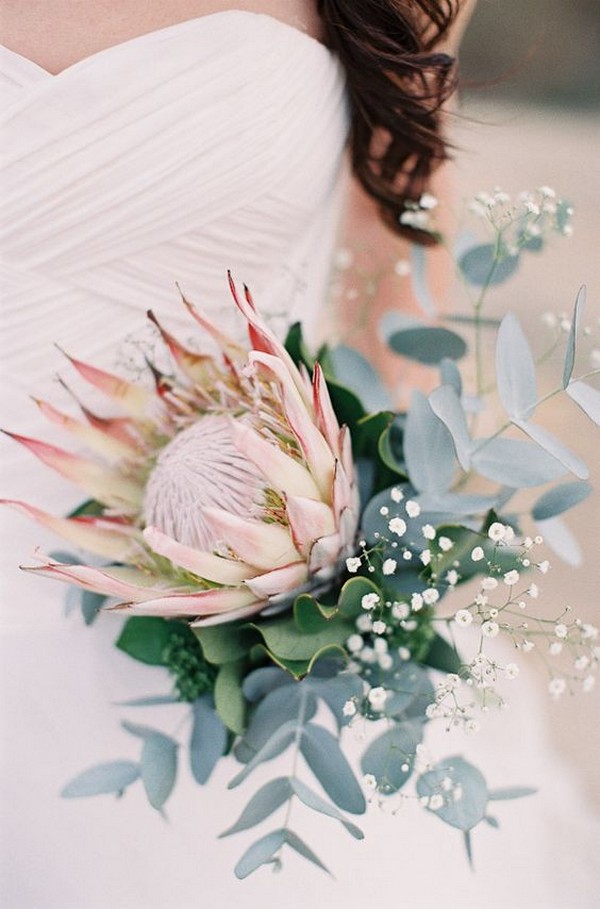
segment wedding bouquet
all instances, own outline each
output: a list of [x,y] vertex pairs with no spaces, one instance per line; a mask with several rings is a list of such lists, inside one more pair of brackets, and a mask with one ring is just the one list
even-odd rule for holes
[[[470,242],[458,251],[458,274],[474,295],[470,314],[452,318],[474,333],[475,389],[466,392],[456,361],[465,356],[466,342],[453,328],[391,314],[384,325],[391,350],[439,369],[440,384],[429,395],[415,390],[408,411],[396,414],[372,365],[348,348],[321,349],[315,359],[307,353],[298,324],[282,344],[259,313],[247,288],[241,296],[230,278],[232,298],[249,330],[248,347],[229,337],[184,298],[183,303],[216,352],[203,354],[182,343],[149,313],[172,359],[172,370],[149,364],[151,383],[133,382],[69,356],[76,373],[118,407],[114,416],[100,416],[82,404],[83,422],[39,400],[41,412],[91,451],[89,457],[16,435],[43,462],[79,485],[90,498],[68,518],[53,517],[22,501],[12,504],[96,558],[87,562],[61,553],[27,569],[81,587],[84,619],[90,624],[100,608],[126,617],[116,647],[143,663],[164,666],[173,678],[173,692],[129,702],[131,708],[183,701],[190,704],[189,761],[196,782],[206,784],[218,760],[232,754],[241,765],[229,787],[242,785],[257,767],[289,751],[292,771],[269,781],[254,793],[225,836],[251,829],[294,800],[341,823],[351,837],[362,838],[360,828],[346,816],[364,813],[367,800],[416,799],[424,809],[463,833],[469,856],[471,830],[483,821],[496,825],[488,803],[531,794],[530,788],[490,790],[481,772],[460,755],[429,763],[422,744],[432,722],[477,731],[479,710],[505,703],[497,683],[517,678],[521,653],[538,652],[548,663],[550,694],[592,686],[600,655],[595,628],[571,617],[568,607],[549,618],[537,611],[538,581],[550,564],[539,552],[543,536],[575,562],[578,548],[558,517],[589,494],[588,470],[579,457],[537,420],[543,402],[563,393],[600,424],[600,393],[586,381],[597,369],[573,378],[585,297],[580,290],[571,321],[558,324],[551,348],[564,341],[562,375],[555,389],[539,396],[534,357],[515,313],[498,323],[482,314],[488,289],[509,279],[526,253],[541,250],[550,232],[569,233],[570,208],[547,187],[513,201],[503,193],[481,194],[470,206],[492,232],[491,242]],[[162,812],[176,781],[179,742],[159,729],[126,720],[122,727],[141,742],[140,762],[118,760],[89,768],[66,785],[62,795],[70,798],[123,792],[140,779],[152,807]],[[234,871],[242,879],[267,862],[278,866],[285,845],[324,869],[324,864],[288,824],[289,809],[283,822],[248,847]],[[361,759],[360,781],[345,755],[343,729],[360,722],[374,727]],[[484,332],[495,331],[495,383],[485,373]],[[426,228],[435,201],[428,194],[406,216]],[[413,260],[414,286],[427,312],[431,312],[418,251]],[[515,502],[520,490],[544,487],[527,514]],[[490,428],[488,398],[497,392],[504,416]],[[514,663],[493,648],[500,635],[514,644]],[[533,535],[522,535],[523,519],[538,522]],[[310,772],[320,786],[319,792],[305,781]]]

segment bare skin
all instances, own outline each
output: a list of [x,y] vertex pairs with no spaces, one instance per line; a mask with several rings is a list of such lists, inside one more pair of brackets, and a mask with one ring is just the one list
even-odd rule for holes
[[[269,15],[319,40],[324,40],[324,28],[316,9],[316,0],[173,0],[161,0],[120,0],[119,4],[109,0],[0,0],[0,43],[37,64],[51,74],[57,74],[79,61],[110,47],[174,24],[231,9],[237,9]],[[378,337],[377,328],[381,315],[392,308],[409,312],[415,308],[408,280],[395,274],[392,264],[409,256],[408,244],[383,225],[374,203],[354,180],[350,180],[341,238],[342,245],[357,252],[356,262],[363,260],[371,271],[372,294],[365,295],[365,280],[362,269],[349,269],[341,283],[340,293],[331,308],[326,333],[355,347],[376,363],[392,387],[396,388],[408,378],[422,380],[422,376],[407,373],[405,364],[389,353]],[[444,47],[454,54],[476,0],[464,0],[460,15]],[[434,287],[443,288],[447,275],[447,264],[443,253],[433,252],[430,257],[430,277]],[[447,179],[442,172],[432,189],[442,200],[448,197]]]

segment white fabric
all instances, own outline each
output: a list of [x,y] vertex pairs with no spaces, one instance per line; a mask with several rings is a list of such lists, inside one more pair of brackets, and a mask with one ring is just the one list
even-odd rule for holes
[[[52,380],[57,370],[72,379],[53,343],[96,363],[124,362],[132,350],[122,339],[139,331],[148,307],[185,332],[188,326],[173,283],[230,329],[235,330],[225,277],[227,267],[251,287],[260,306],[280,328],[297,316],[314,327],[324,300],[335,225],[338,176],[347,129],[343,76],[336,59],[320,43],[268,16],[232,11],[182,23],[110,48],[54,76],[8,50],[0,58],[0,89],[4,114],[3,165],[2,426],[17,432],[53,438],[27,394],[59,400],[64,391]],[[294,825],[338,876],[337,884],[290,854],[279,877],[265,869],[244,884],[233,880],[232,868],[250,837],[216,841],[216,834],[232,822],[258,781],[230,794],[224,789],[235,768],[225,761],[205,790],[193,785],[185,764],[165,821],[148,807],[138,784],[118,804],[108,797],[76,802],[59,800],[59,788],[78,771],[98,761],[137,755],[139,743],[118,727],[125,714],[186,736],[172,709],[154,708],[143,715],[110,704],[136,695],[169,690],[164,672],[137,664],[111,648],[120,621],[106,614],[91,631],[75,616],[63,619],[63,588],[19,573],[14,566],[29,559],[35,542],[47,550],[58,543],[20,517],[3,514],[3,873],[4,906],[18,909],[173,909],[249,907],[356,907],[390,900],[407,907],[488,907],[562,909],[593,906],[592,855],[595,827],[577,816],[581,806],[561,767],[548,756],[533,690],[515,713],[496,717],[480,741],[438,735],[438,756],[464,750],[478,759],[493,785],[540,783],[544,795],[497,808],[503,831],[475,831],[476,876],[468,872],[459,836],[414,806],[397,818],[374,811],[365,820],[367,843],[357,844],[326,818],[319,823],[294,808]],[[62,513],[80,497],[13,442],[5,440],[1,493]]]

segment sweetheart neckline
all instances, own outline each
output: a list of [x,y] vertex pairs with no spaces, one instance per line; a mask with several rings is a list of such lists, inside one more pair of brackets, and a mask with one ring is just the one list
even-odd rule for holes
[[271,15],[252,11],[236,9],[227,9],[180,21],[164,27],[139,34],[123,41],[110,45],[84,57],[56,73],[51,72],[28,57],[0,43],[0,48],[51,80],[58,80],[85,64],[89,64],[101,58],[114,52],[122,52],[133,46],[168,35],[168,33],[182,30],[186,27],[199,27],[210,20],[214,21],[226,17],[246,17],[252,20],[265,22],[272,28],[279,28],[295,35],[324,52],[331,61],[335,59],[333,51],[317,38]]

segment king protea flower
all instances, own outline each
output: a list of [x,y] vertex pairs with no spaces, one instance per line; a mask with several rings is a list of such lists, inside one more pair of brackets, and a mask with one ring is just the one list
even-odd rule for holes
[[4,500],[77,545],[110,561],[108,566],[65,564],[48,559],[26,569],[119,599],[118,607],[135,614],[187,618],[196,623],[217,623],[250,615],[332,578],[346,557],[352,553],[358,518],[358,500],[348,428],[339,427],[320,366],[316,363],[312,377],[297,368],[281,343],[258,315],[247,288],[240,299],[230,278],[232,297],[249,325],[250,351],[229,338],[183,298],[188,310],[220,350],[216,356],[195,353],[179,342],[150,314],[174,360],[174,375],[166,375],[153,368],[154,388],[148,388],[69,357],[79,375],[119,406],[120,414],[104,419],[82,405],[83,421],[64,414],[46,401],[37,401],[43,415],[72,434],[91,454],[74,454],[34,439],[12,434],[42,461],[72,481],[103,506],[102,515],[57,518],[23,502]]

